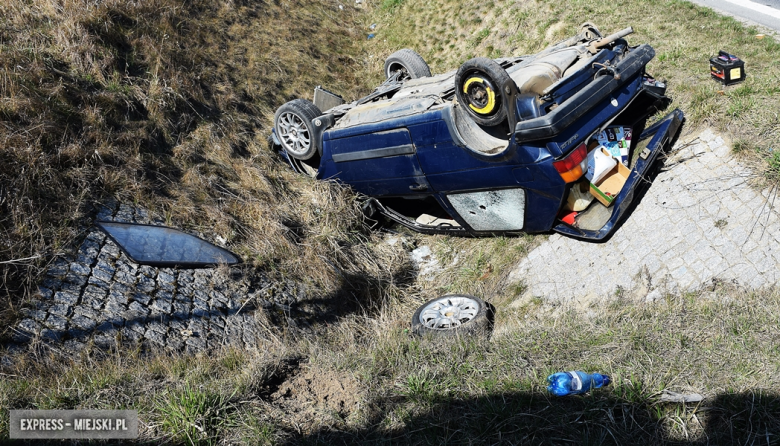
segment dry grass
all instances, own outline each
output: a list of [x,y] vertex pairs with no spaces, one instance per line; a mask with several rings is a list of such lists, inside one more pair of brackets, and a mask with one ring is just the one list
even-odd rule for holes
[[[8,435],[8,408],[133,408],[142,415],[142,442],[217,444],[497,444],[753,444],[776,443],[780,430],[777,371],[780,367],[780,294],[775,290],[748,292],[723,285],[649,304],[622,299],[585,309],[557,307],[534,301],[519,309],[503,305],[517,292],[503,281],[504,272],[542,237],[471,239],[409,235],[410,244],[429,245],[445,267],[429,281],[413,282],[406,253],[364,230],[352,195],[335,185],[293,176],[266,148],[272,109],[292,97],[307,97],[316,83],[354,98],[380,77],[384,56],[401,47],[416,47],[439,73],[473,55],[527,54],[570,34],[584,18],[596,19],[606,32],[632,24],[638,32],[629,41],[652,43],[658,52],[652,72],[669,80],[671,94],[696,125],[708,123],[731,132],[744,152],[763,160],[764,141],[777,136],[776,106],[777,44],[755,41],[736,23],[679,1],[613,4],[605,2],[476,2],[385,0],[368,20],[346,3],[344,12],[333,2],[144,2],[0,1],[0,60],[4,69],[0,83],[0,226],[3,232],[0,261],[39,257],[0,264],[4,324],[13,320],[13,309],[29,295],[39,272],[53,256],[69,248],[88,222],[92,204],[114,197],[142,204],[177,226],[228,239],[232,248],[259,268],[312,281],[330,300],[354,300],[351,310],[307,336],[271,326],[258,351],[227,350],[206,356],[140,356],[131,351],[68,360],[44,349],[0,369],[0,439]],[[493,339],[434,344],[409,335],[409,317],[422,300],[452,291],[473,293],[500,305]],[[580,398],[552,399],[542,388],[547,373],[572,369],[610,372],[615,386]],[[748,60],[749,81],[718,94],[717,85],[706,79],[706,57],[721,45]],[[663,390],[701,393],[709,398],[701,405],[668,404],[658,400]],[[377,38],[366,42],[366,64],[362,58],[363,24],[378,21]],[[299,384],[313,396],[279,393]],[[721,33],[686,25],[713,21]],[[349,399],[332,390],[334,382],[351,395]],[[347,411],[330,402],[351,401]]]
[[[778,387],[780,296],[777,292],[750,293],[721,284],[700,293],[672,296],[651,304],[622,299],[588,309],[530,304],[532,308],[501,308],[492,340],[465,339],[448,343],[433,343],[408,334],[408,317],[416,302],[397,299],[372,315],[349,315],[315,337],[300,337],[278,328],[278,338],[263,341],[259,350],[225,350],[213,355],[173,357],[168,354],[142,358],[129,352],[73,362],[42,352],[3,369],[9,378],[0,382],[0,437],[7,435],[7,408],[132,408],[140,412],[142,441],[208,444],[438,444],[531,443],[642,444],[754,444],[773,444],[780,430]],[[546,374],[570,368],[610,373],[613,385],[583,397],[553,398],[543,388]],[[687,405],[660,401],[664,391],[703,394],[705,402]]]
[[309,97],[314,86],[322,82],[352,98],[366,92],[361,79],[364,68],[359,55],[358,11],[349,6],[342,10],[335,1],[207,1],[177,2],[172,0],[130,1],[37,0],[28,2],[0,1],[0,233],[0,301],[2,325],[10,325],[18,305],[30,295],[42,271],[55,256],[60,255],[80,237],[96,204],[112,198],[141,204],[175,226],[222,238],[249,263],[312,282],[327,289],[339,286],[339,277],[323,259],[359,274],[365,266],[352,261],[363,247],[364,230],[352,194],[331,184],[318,184],[292,175],[268,149],[267,140],[275,107],[294,97]]

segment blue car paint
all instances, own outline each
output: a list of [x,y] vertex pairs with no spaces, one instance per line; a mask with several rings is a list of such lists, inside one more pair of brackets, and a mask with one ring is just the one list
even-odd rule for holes
[[[465,228],[470,229],[446,197],[452,193],[485,191],[520,187],[527,191],[523,232],[543,232],[551,229],[578,238],[600,241],[610,234],[632,200],[641,178],[668,141],[670,131],[676,132],[683,117],[678,109],[652,128],[645,131],[642,136],[657,132],[656,138],[649,145],[652,149],[649,158],[639,160],[620,194],[614,200],[611,219],[599,231],[584,231],[556,221],[567,195],[568,187],[554,167],[553,162],[564,157],[593,134],[607,125],[641,93],[643,67],[652,56],[651,49],[642,54],[641,69],[624,79],[596,104],[586,104],[588,111],[550,138],[517,142],[513,133],[506,150],[497,155],[486,155],[463,146],[453,134],[450,103],[424,111],[344,128],[325,130],[322,135],[322,155],[317,175],[318,179],[336,179],[350,185],[356,191],[375,198],[390,197],[418,198],[433,197],[450,216]],[[587,76],[581,73],[550,95],[550,101],[562,101],[579,93],[575,85],[589,82]],[[599,60],[609,60],[615,53],[602,50]],[[523,107],[518,100],[514,109],[519,114]],[[472,235],[481,235],[472,230]]]

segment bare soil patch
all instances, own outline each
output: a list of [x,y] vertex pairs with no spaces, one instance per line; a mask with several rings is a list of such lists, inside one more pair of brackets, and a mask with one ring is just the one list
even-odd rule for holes
[[348,373],[330,370],[322,370],[308,367],[304,367],[300,372],[292,376],[279,387],[278,391],[271,396],[272,401],[289,416],[288,421],[294,424],[318,424],[329,421],[338,421],[346,419],[358,410],[362,392],[360,382]]

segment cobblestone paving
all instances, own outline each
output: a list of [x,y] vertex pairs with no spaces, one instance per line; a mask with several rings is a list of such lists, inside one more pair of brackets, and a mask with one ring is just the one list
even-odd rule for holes
[[[174,351],[197,352],[228,344],[255,350],[262,344],[263,329],[256,316],[256,310],[286,308],[300,298],[303,291],[291,283],[273,283],[261,275],[248,279],[236,269],[170,269],[138,265],[130,261],[111,240],[96,228],[89,232],[74,257],[55,261],[39,289],[40,298],[33,308],[24,309],[25,317],[17,326],[13,336],[15,342],[24,343],[36,338],[58,345],[68,351],[80,351],[90,344],[100,348],[110,348],[120,343],[162,347]],[[125,205],[114,205],[101,210],[97,220],[162,224],[159,220],[154,222],[145,211]]]
[[699,289],[715,280],[728,281],[749,289],[755,289],[776,284],[780,278],[780,222],[777,211],[772,209],[775,194],[768,190],[757,192],[747,184],[752,172],[732,158],[727,144],[709,129],[687,144],[678,144],[642,200],[625,222],[608,242],[601,244],[583,242],[557,235],[553,235],[518,264],[509,276],[511,281],[523,281],[527,288],[522,297],[536,296],[558,301],[573,301],[612,297],[621,289],[640,293],[648,300],[655,300],[665,293]]

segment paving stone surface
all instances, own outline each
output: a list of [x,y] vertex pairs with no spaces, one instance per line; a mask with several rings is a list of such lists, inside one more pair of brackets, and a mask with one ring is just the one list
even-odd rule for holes
[[774,206],[776,190],[755,191],[748,183],[754,173],[734,159],[726,142],[708,129],[687,143],[678,143],[666,161],[664,167],[633,212],[609,241],[599,244],[579,241],[555,234],[521,261],[509,275],[510,281],[524,283],[526,287],[521,299],[533,296],[558,301],[571,301],[609,298],[623,290],[643,294],[647,300],[657,299],[665,293],[697,290],[715,281],[727,281],[749,289],[756,289],[776,284],[780,278],[780,219]]
[[[302,287],[292,282],[271,281],[263,274],[253,274],[251,278],[244,276],[238,268],[226,269],[213,268],[187,269],[158,268],[134,264],[100,229],[94,228],[88,234],[76,253],[69,258],[56,259],[39,287],[38,299],[31,308],[23,309],[25,316],[16,326],[12,337],[15,342],[23,345],[36,338],[56,345],[67,352],[78,352],[91,345],[105,350],[121,344],[136,344],[192,353],[229,345],[250,349],[262,348],[264,330],[259,321],[257,311],[272,313],[280,307],[287,310],[305,297]],[[100,210],[97,220],[154,224],[162,224],[161,220],[152,220],[147,211],[122,204],[112,204]]]

